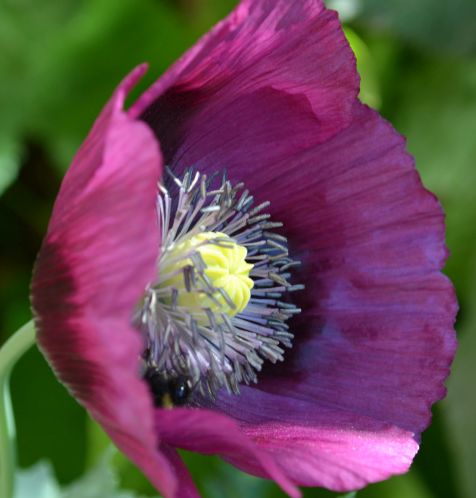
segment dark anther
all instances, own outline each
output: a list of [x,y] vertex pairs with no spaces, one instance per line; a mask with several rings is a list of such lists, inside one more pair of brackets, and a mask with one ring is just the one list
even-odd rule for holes
[[148,383],[151,392],[153,396],[155,406],[165,408],[171,408],[175,406],[183,406],[189,401],[192,390],[192,384],[190,379],[184,376],[169,377],[165,377],[160,371],[150,366],[145,373],[144,378]]

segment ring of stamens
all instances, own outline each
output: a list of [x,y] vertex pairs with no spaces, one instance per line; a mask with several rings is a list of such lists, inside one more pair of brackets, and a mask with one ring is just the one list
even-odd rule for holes
[[[239,385],[254,383],[265,359],[273,363],[283,360],[284,347],[291,347],[293,336],[286,321],[301,310],[288,301],[289,293],[304,288],[290,283],[290,270],[300,263],[289,258],[286,237],[274,232],[282,223],[272,221],[264,211],[271,204],[267,201],[253,208],[253,198],[243,184],[232,185],[225,175],[217,182],[217,174],[211,177],[189,170],[179,179],[167,168],[166,184],[159,185],[157,208],[161,233],[161,244],[158,265],[158,278],[147,290],[144,301],[137,318],[146,340],[145,365],[160,372],[167,379],[186,375],[202,394],[213,398],[218,390],[224,386],[231,393],[239,394]],[[236,310],[236,303],[221,286],[217,287],[207,273],[207,265],[199,247],[207,243],[218,248],[244,247],[250,277],[253,281],[249,300],[242,310]],[[192,294],[200,297],[189,301]],[[186,307],[188,302],[194,302],[193,306]]]

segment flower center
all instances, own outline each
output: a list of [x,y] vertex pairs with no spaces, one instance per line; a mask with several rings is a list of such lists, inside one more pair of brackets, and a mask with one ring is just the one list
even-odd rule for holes
[[[290,300],[291,293],[304,287],[290,283],[292,267],[301,264],[289,257],[286,237],[274,231],[282,226],[263,211],[271,204],[266,202],[253,207],[253,196],[240,184],[233,185],[224,175],[220,182],[215,174],[211,178],[189,169],[181,180],[169,170],[159,190],[157,206],[161,235],[157,280],[149,286],[135,321],[144,335],[146,346],[143,356],[145,379],[153,379],[152,391],[159,401],[163,397],[165,386],[186,386],[198,396],[213,397],[223,386],[231,393],[239,394],[239,384],[254,384],[265,360],[275,363],[284,359],[284,347],[291,347],[293,336],[287,321],[300,311]],[[189,403],[188,397],[181,397],[179,403]]]
[[[249,275],[254,265],[246,262],[247,249],[225,234],[218,232],[203,232],[185,239],[170,249],[160,261],[158,289],[176,289],[175,305],[195,318],[199,324],[204,325],[208,323],[207,313],[203,311],[207,309],[216,315],[226,313],[230,318],[242,312],[250,301],[251,293],[254,284]],[[194,265],[189,256],[194,253],[200,257],[204,266],[203,279],[198,279],[195,284],[183,276],[191,273]],[[164,303],[171,304],[171,299],[165,299]]]

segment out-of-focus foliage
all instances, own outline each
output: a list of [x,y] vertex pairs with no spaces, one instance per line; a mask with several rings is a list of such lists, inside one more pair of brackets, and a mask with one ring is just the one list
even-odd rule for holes
[[[56,165],[64,169],[78,145],[79,138],[84,135],[117,82],[134,66],[145,61],[151,61],[155,75],[163,71],[189,46],[206,27],[205,21],[191,19],[186,10],[174,8],[174,3],[149,0],[123,0],[119,3],[108,0],[44,0],[40,3],[31,0],[4,2],[0,3],[0,73],[3,81],[0,87],[1,131],[12,134],[35,135],[49,151]],[[151,73],[148,78],[149,84],[153,77]]]
[[392,32],[399,36],[403,41],[407,41],[437,54],[441,52],[448,54],[476,54],[476,2],[472,0],[394,0],[390,1],[374,0],[349,0],[358,5],[359,15],[359,21],[370,29]]
[[97,465],[92,468],[80,479],[68,486],[62,487],[57,483],[52,466],[47,462],[41,461],[27,470],[22,470],[18,472],[16,479],[15,498],[133,498],[142,498],[134,492],[121,490],[118,488],[119,480],[116,469],[112,466],[112,459],[114,451],[111,447],[99,461]]
[[[0,317],[2,338],[29,319],[28,286],[32,267],[62,175],[104,103],[122,77],[137,64],[148,60],[152,67],[135,95],[146,87],[196,39],[235,5],[233,0],[100,0],[0,0]],[[447,213],[447,236],[451,254],[446,271],[456,284],[461,305],[459,321],[460,347],[449,382],[449,397],[435,409],[432,427],[423,435],[422,450],[409,473],[359,491],[358,498],[476,498],[476,398],[473,393],[476,376],[476,165],[476,6],[475,0],[332,0],[332,5],[341,9],[350,41],[356,53],[362,78],[362,99],[379,109],[407,138],[425,185],[439,196]],[[66,485],[89,469],[78,486],[94,485],[96,463],[110,442],[56,380],[38,351],[34,349],[21,360],[14,374],[12,384],[18,429],[20,464],[24,467],[44,458],[52,462],[60,485],[56,485],[45,465],[31,469],[30,479],[46,479],[51,497]],[[285,496],[274,484],[242,474],[217,458],[183,454],[200,489],[207,498],[242,497],[276,498]],[[120,454],[111,461],[123,488],[149,497],[156,494],[143,476]],[[330,498],[337,494],[315,488],[304,491],[305,498]],[[117,491],[110,471],[106,471],[102,497]]]
[[16,180],[20,164],[19,144],[8,135],[2,136],[0,135],[0,196],[1,196],[6,189]]
[[16,476],[15,489],[15,498],[30,498],[34,496],[37,498],[60,498],[61,489],[54,476],[54,472],[50,463],[45,461],[40,461],[30,468],[26,470],[19,470]]
[[472,274],[467,267],[473,263],[476,246],[476,223],[471,223],[471,215],[476,214],[476,196],[474,186],[476,159],[476,61],[427,59],[414,55],[401,78],[398,93],[398,106],[392,113],[392,119],[396,127],[407,135],[409,148],[415,156],[419,170],[426,186],[432,191],[437,192],[446,209],[448,224],[448,244],[453,250],[448,262],[447,270],[452,276],[464,305],[465,296],[470,295],[468,286],[472,284]]
[[471,269],[468,276],[471,282],[467,297],[471,300],[466,303],[467,311],[467,316],[461,328],[459,349],[457,354],[456,363],[453,374],[448,383],[449,392],[446,403],[447,415],[447,428],[451,442],[452,454],[455,464],[455,473],[462,487],[467,494],[463,496],[475,497],[476,483],[476,475],[475,471],[476,459],[476,399],[474,393],[475,380],[476,338],[476,269],[473,256]]
[[381,105],[381,98],[378,78],[374,60],[370,51],[365,43],[354,31],[349,28],[345,28],[345,33],[351,47],[357,59],[357,67],[361,78],[360,93],[360,100],[375,109],[379,109]]

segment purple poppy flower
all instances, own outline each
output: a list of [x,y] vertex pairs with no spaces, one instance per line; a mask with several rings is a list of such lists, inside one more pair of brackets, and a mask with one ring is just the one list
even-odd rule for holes
[[[431,403],[442,398],[455,347],[453,324],[457,307],[453,287],[440,271],[447,256],[444,240],[444,217],[437,199],[424,189],[402,139],[389,124],[357,100],[359,86],[353,57],[334,12],[328,11],[319,0],[243,0],[231,15],[215,27],[127,110],[122,106],[129,91],[146,69],[139,66],[120,85],[98,119],[64,179],[34,271],[32,293],[39,344],[60,379],[166,498],[199,496],[175,448],[219,455],[246,472],[274,480],[292,497],[299,496],[298,485],[350,490],[407,470],[418,448],[421,433],[429,423]],[[223,291],[218,303],[201,246],[212,246],[212,258],[223,259],[224,250],[247,255],[234,277],[241,287]],[[183,395],[186,405],[167,410],[153,401]],[[209,239],[179,238],[195,230]],[[228,175],[214,187],[213,174]],[[240,182],[245,183],[245,194],[237,194]]]

